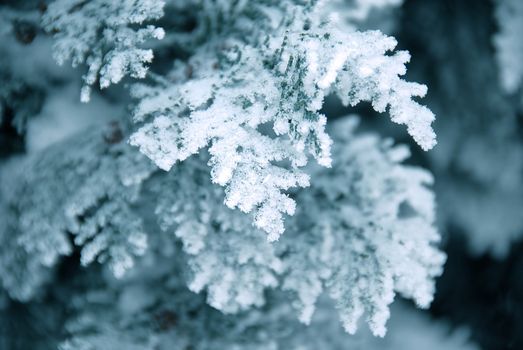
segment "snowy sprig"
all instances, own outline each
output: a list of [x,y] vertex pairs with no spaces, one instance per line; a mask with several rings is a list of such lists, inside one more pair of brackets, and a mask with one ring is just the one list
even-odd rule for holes
[[[275,253],[275,247],[267,243],[262,232],[252,227],[251,221],[248,216],[230,209],[223,205],[223,190],[211,183],[208,177],[208,169],[204,156],[189,160],[152,185],[151,189],[158,199],[155,215],[162,230],[173,235],[182,242],[188,269],[188,288],[197,293],[206,290],[208,304],[225,313],[232,313],[258,306],[265,304],[264,289],[276,288],[278,284],[277,275],[282,272],[282,263]],[[170,190],[165,190],[166,185]]]
[[159,19],[163,14],[164,1],[154,0],[126,0],[122,1],[100,0],[55,0],[48,7],[43,17],[43,27],[55,37],[54,51],[54,57],[60,65],[70,59],[74,67],[85,63],[88,68],[87,73],[83,76],[84,84],[81,93],[81,100],[86,102],[90,99],[91,87],[99,80],[100,88],[105,88],[120,81],[126,75],[136,78],[144,78],[147,71],[147,64],[151,62],[153,57],[152,50],[141,47],[150,39],[162,39],[164,35],[164,30],[151,24],[145,25],[148,21]]
[[[188,159],[169,174],[170,181],[157,182],[158,207],[155,212],[161,228],[182,241],[189,269],[188,287],[195,292],[207,290],[207,303],[226,313],[236,312],[265,304],[264,292],[275,289],[291,291],[294,296],[293,303],[298,309],[300,322],[309,323],[313,315],[318,298],[326,292],[335,300],[343,323],[348,332],[355,333],[358,319],[365,313],[374,334],[384,336],[389,307],[396,292],[414,300],[421,307],[429,306],[434,290],[434,278],[441,273],[444,256],[434,246],[440,237],[433,225],[434,217],[434,198],[428,187],[433,179],[427,172],[399,164],[409,155],[405,147],[391,147],[390,142],[380,142],[376,136],[354,136],[355,119],[333,124],[335,132],[334,165],[329,171],[319,167],[312,171],[312,187],[294,193],[300,209],[289,223],[286,234],[271,245],[263,240],[263,232],[252,227],[245,216],[220,205],[224,195],[220,189],[212,186],[205,174],[205,158]],[[166,183],[171,190],[165,191]]]
[[1,274],[2,283],[13,297],[24,300],[31,297],[37,286],[42,270],[53,267],[61,256],[71,254],[74,245],[81,249],[81,263],[86,265],[96,260],[103,262],[107,261],[114,274],[120,276],[133,265],[133,257],[144,253],[146,246],[146,238],[142,225],[142,219],[134,213],[133,204],[137,200],[141,182],[156,169],[140,154],[135,152],[122,142],[122,132],[116,124],[103,133],[97,130],[87,132],[22,159],[15,159],[1,169],[1,192],[5,210],[1,212],[1,220],[4,224],[0,233],[2,244],[2,268],[13,268],[10,272],[6,271]]
[[[394,122],[406,125],[409,132],[424,150],[435,145],[435,137],[430,125],[435,117],[428,109],[416,103],[411,97],[425,95],[425,86],[401,80],[409,55],[402,51],[390,56],[396,41],[377,32],[342,33],[331,23],[324,23],[314,6],[300,6],[284,2],[287,17],[272,15],[272,31],[265,33],[256,24],[248,15],[251,7],[244,5],[243,12],[235,12],[237,19],[225,22],[231,25],[209,35],[209,40],[198,47],[186,63],[178,61],[168,79],[158,78],[154,86],[136,85],[132,92],[138,102],[134,115],[136,121],[145,123],[131,137],[131,142],[163,169],[168,170],[178,161],[182,161],[206,148],[210,152],[211,176],[213,182],[225,187],[227,206],[254,213],[254,224],[268,233],[269,241],[277,240],[284,230],[283,217],[295,213],[295,201],[288,196],[289,189],[309,186],[309,177],[301,168],[307,164],[309,154],[325,167],[331,164],[330,150],[331,140],[325,131],[326,119],[320,112],[326,94],[334,92],[347,104],[354,105],[362,101],[370,101],[376,110],[382,112],[388,110]],[[246,35],[247,29],[253,31],[253,36]]]
[[[306,323],[310,320],[317,298],[324,290],[335,300],[344,327],[350,333],[355,333],[359,317],[365,314],[374,335],[384,336],[385,323],[389,315],[389,306],[396,292],[415,301],[421,307],[429,307],[434,291],[434,278],[440,274],[445,257],[434,245],[440,238],[434,226],[434,200],[432,192],[426,187],[432,183],[432,176],[426,171],[400,164],[410,153],[402,146],[393,147],[389,141],[381,141],[374,135],[353,136],[354,120],[349,119],[334,124],[332,129],[335,136],[334,164],[331,170],[320,169],[312,175],[315,180],[309,190],[296,198],[302,205],[294,220],[296,233],[289,238],[289,248],[293,251],[286,260],[289,272],[283,288],[295,292],[299,299],[300,319]],[[300,239],[307,229],[313,236]]]

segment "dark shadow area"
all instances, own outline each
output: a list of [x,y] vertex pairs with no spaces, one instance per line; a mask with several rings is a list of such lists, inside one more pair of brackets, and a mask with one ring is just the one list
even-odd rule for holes
[[470,257],[464,236],[455,231],[449,237],[445,247],[448,257],[443,276],[437,281],[436,295],[430,311],[434,316],[448,320],[456,326],[468,326],[471,331],[472,339],[484,349],[523,349],[523,343],[523,283],[523,242],[513,245],[509,255],[503,260],[497,260],[489,256]]

